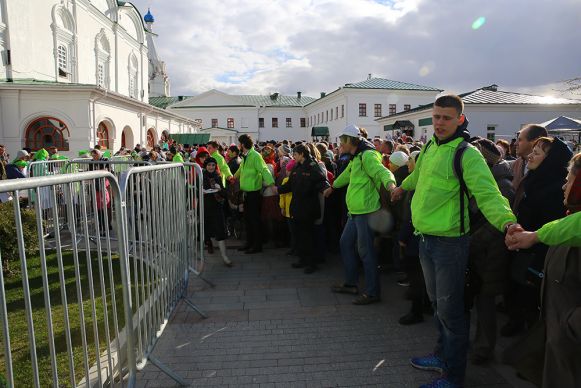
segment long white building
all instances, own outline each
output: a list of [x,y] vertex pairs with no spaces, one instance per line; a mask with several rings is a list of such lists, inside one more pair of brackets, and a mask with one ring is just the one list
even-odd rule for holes
[[230,130],[234,133],[249,133],[261,141],[289,139],[294,141],[310,139],[314,136],[327,138],[336,142],[340,131],[350,123],[366,128],[370,137],[380,136],[384,134],[381,126],[374,120],[388,113],[394,114],[399,110],[409,110],[433,101],[435,96],[442,91],[436,88],[378,78],[372,78],[370,74],[368,79],[357,83],[347,84],[328,94],[322,92],[320,98],[306,97],[300,92],[293,96],[287,96],[276,93],[269,95],[230,95],[214,89],[196,96],[169,97],[150,97],[151,104],[188,117],[196,122],[200,129],[212,133],[212,137],[225,141],[236,136],[223,131]]
[[0,140],[12,154],[25,146],[35,150],[53,145],[69,155],[98,144],[110,149],[117,149],[121,146],[133,147],[137,143],[153,146],[163,134],[193,132],[195,127],[192,121],[175,113],[154,107],[148,103],[150,91],[152,95],[165,95],[169,93],[169,82],[164,63],[158,58],[154,48],[153,17],[148,11],[145,23],[138,10],[130,2],[109,0],[37,0],[15,1],[0,0]]
[[[517,132],[525,125],[531,123],[541,123],[559,116],[565,116],[575,118],[581,118],[581,100],[538,96],[499,90],[497,85],[490,85],[460,95],[465,105],[465,113],[469,121],[469,129],[472,135],[484,137],[493,140],[503,138],[509,140],[515,137]],[[429,139],[433,135],[432,114],[433,102],[411,110],[380,118],[377,122],[388,136],[396,133],[405,131],[416,139],[425,138]]]

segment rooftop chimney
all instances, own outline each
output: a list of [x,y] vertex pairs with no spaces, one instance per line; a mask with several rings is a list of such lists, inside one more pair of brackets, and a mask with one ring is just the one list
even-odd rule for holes
[[270,95],[271,100],[277,100],[277,99],[279,95],[280,94],[276,92]]
[[498,91],[498,85],[494,84],[491,85],[483,88],[483,90],[485,90],[494,91],[494,92]]
[[300,99],[301,99],[302,93],[303,92],[299,91],[297,93],[297,98]]
[[368,75],[368,79],[369,81],[372,77],[372,75],[370,72]]
[[322,98],[326,96],[326,92],[321,92],[320,95],[321,99]]

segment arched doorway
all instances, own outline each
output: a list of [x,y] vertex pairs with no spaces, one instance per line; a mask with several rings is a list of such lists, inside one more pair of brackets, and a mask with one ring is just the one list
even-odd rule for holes
[[69,145],[68,138],[70,135],[69,129],[63,121],[53,117],[40,117],[31,122],[28,126],[25,132],[25,146],[35,151],[53,146],[62,151],[69,151]]
[[121,138],[122,143],[121,145],[126,148],[131,149],[134,147],[134,138],[132,130],[130,126],[125,126],[122,132],[122,140]]
[[98,126],[96,135],[97,139],[97,144],[99,144],[100,145],[102,149],[110,149],[110,143],[109,130],[105,122],[100,122]]
[[153,148],[156,144],[157,143],[156,136],[155,132],[153,128],[149,128],[147,132],[147,147],[149,148]]

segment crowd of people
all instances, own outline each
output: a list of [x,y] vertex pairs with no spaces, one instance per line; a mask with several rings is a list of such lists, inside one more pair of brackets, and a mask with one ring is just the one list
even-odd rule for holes
[[[229,146],[212,141],[204,145],[183,145],[164,139],[150,151],[138,145],[133,150],[121,149],[113,155],[154,162],[194,162],[203,169],[206,248],[213,253],[212,237],[216,240],[225,266],[234,266],[226,252],[227,218],[244,218],[245,244],[239,249],[248,255],[262,252],[265,243],[289,248],[287,255],[297,257],[291,266],[310,274],[321,269],[328,253],[340,253],[344,268],[344,279],[331,287],[332,292],[354,295],[353,304],[364,305],[381,302],[381,271],[390,269],[402,273],[398,283],[409,288],[406,296],[411,302],[410,312],[399,319],[402,326],[423,322],[425,313],[434,314],[439,337],[432,354],[411,359],[412,367],[440,372],[442,376],[424,387],[463,387],[468,359],[476,365],[491,362],[495,356],[497,336],[518,337],[519,345],[540,340],[543,350],[532,362],[522,354],[508,354],[504,357],[517,367],[522,376],[545,387],[581,387],[581,183],[581,154],[574,155],[569,145],[557,138],[549,137],[545,128],[535,124],[525,126],[511,143],[470,136],[462,99],[452,95],[437,98],[433,110],[434,137],[424,143],[403,135],[391,140],[369,139],[365,129],[350,124],[340,134],[338,143],[275,141],[256,143],[247,133],[240,136],[237,143]],[[28,160],[59,159],[58,150],[19,151],[11,163],[1,145],[2,178],[22,178]],[[110,155],[97,147],[78,156],[102,160]],[[470,311],[475,312],[476,335],[469,347]],[[499,311],[508,315],[507,323],[498,329],[496,316]],[[360,271],[365,279],[361,288]]]

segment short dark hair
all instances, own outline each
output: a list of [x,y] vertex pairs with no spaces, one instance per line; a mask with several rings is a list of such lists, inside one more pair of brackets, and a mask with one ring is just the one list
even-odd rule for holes
[[239,148],[235,145],[231,145],[228,149],[230,150],[228,151],[234,152],[238,154],[240,153],[240,152]]
[[295,153],[305,156],[303,157],[308,158],[311,156],[311,152],[309,148],[303,144],[300,144],[293,148],[293,153]]
[[219,146],[218,142],[217,142],[213,140],[214,141],[209,141],[207,144],[207,146],[211,146],[216,149],[220,148],[219,147]]
[[526,139],[530,142],[541,137],[547,137],[548,135],[546,128],[540,125],[536,124],[527,124],[519,133],[525,130],[526,130]]
[[459,96],[455,95],[446,95],[440,97],[436,99],[434,105],[443,108],[453,108],[457,111],[458,115],[462,115],[464,108],[464,104],[462,100]]
[[246,149],[250,149],[253,147],[254,143],[251,137],[247,134],[241,134],[243,135],[239,136],[238,140]]

